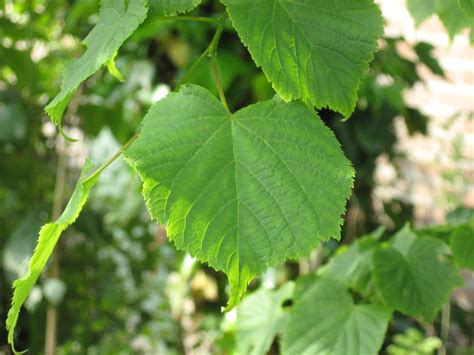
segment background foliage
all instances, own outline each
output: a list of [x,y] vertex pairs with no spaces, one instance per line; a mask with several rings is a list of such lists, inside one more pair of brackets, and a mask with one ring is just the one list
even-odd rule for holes
[[[423,261],[422,247],[397,245],[397,235],[409,233],[414,240],[429,235],[430,248],[445,257],[445,241],[451,238],[456,261],[462,266],[472,268],[472,255],[455,243],[463,235],[470,236],[472,215],[462,209],[451,215],[452,224],[415,231],[403,226],[412,220],[411,208],[396,200],[384,207],[392,225],[373,233],[380,223],[373,209],[372,196],[376,158],[383,153],[396,160],[394,121],[401,115],[410,132],[426,134],[428,117],[404,103],[402,92],[421,80],[416,67],[421,63],[437,75],[444,76],[443,70],[432,56],[430,44],[420,42],[413,48],[417,58],[409,60],[399,55],[397,46],[404,38],[384,38],[363,82],[356,110],[349,121],[342,121],[341,115],[329,110],[319,113],[327,125],[332,128],[357,172],[354,193],[350,200],[341,247],[334,242],[325,243],[308,258],[271,269],[251,284],[251,292],[237,312],[222,314],[220,308],[227,298],[227,282],[223,275],[194,260],[168,243],[165,231],[150,220],[141,199],[140,183],[126,163],[118,161],[103,173],[90,196],[90,203],[61,241],[55,256],[60,272],[55,276],[52,265],[34,288],[21,315],[16,343],[19,349],[28,348],[34,354],[44,351],[47,306],[55,305],[59,313],[58,352],[66,354],[97,353],[246,353],[249,349],[274,352],[281,348],[291,353],[301,345],[291,343],[291,333],[285,332],[281,343],[273,340],[287,322],[293,332],[304,326],[296,312],[289,317],[287,307],[292,304],[296,310],[320,312],[305,303],[305,297],[344,295],[348,307],[361,299],[376,300],[385,296],[397,311],[392,318],[376,306],[358,306],[354,312],[377,312],[387,321],[372,330],[385,353],[397,354],[409,349],[416,354],[429,354],[442,346],[443,324],[438,312],[449,295],[441,295],[429,308],[425,297],[412,304],[399,304],[389,296],[395,292],[381,280],[398,278],[389,261],[413,252],[412,263]],[[24,274],[36,241],[39,226],[51,219],[55,196],[63,196],[60,205],[71,194],[87,149],[94,163],[102,163],[132,136],[151,103],[163,97],[180,79],[208,44],[214,31],[213,24],[146,20],[123,46],[115,64],[127,81],[121,82],[106,70],[99,71],[79,86],[63,119],[63,128],[67,135],[83,138],[85,143],[66,144],[46,117],[43,108],[58,91],[65,62],[83,53],[82,40],[97,21],[98,1],[1,1],[0,32],[0,212],[1,292],[0,315],[5,319],[11,297],[11,282]],[[275,93],[260,69],[256,67],[234,31],[226,27],[219,48],[219,64],[229,104],[233,112],[256,101],[272,98]],[[453,304],[451,321],[472,347],[474,317]],[[217,96],[209,63],[205,60],[187,81],[206,87]],[[462,282],[450,259],[436,265],[444,276],[446,267],[453,277],[445,279],[448,291]],[[218,1],[207,1],[192,14],[206,16],[224,11]],[[255,303],[275,318],[263,327],[260,318],[250,319]],[[340,282],[308,282],[315,276],[299,277],[317,269],[320,275],[329,275]],[[443,347],[454,353],[470,353],[445,336]],[[376,253],[372,262],[385,266],[372,274],[365,253]],[[6,333],[0,329],[1,351],[7,352]],[[295,288],[300,296],[296,300],[290,296]],[[334,307],[341,313],[347,312],[339,303]],[[356,270],[350,275],[341,274],[341,270]],[[383,327],[388,327],[387,335],[378,334]],[[265,329],[266,334],[255,333],[254,329]],[[450,34],[461,29],[448,27]],[[337,323],[332,328],[344,332]],[[265,323],[268,314],[261,310]]]

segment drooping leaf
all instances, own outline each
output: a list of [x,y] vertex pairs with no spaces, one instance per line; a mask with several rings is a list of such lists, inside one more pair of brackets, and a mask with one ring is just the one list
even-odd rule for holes
[[436,5],[435,0],[407,0],[407,7],[417,26],[421,24],[424,21],[435,13],[436,9]]
[[459,4],[459,0],[436,0],[436,10],[439,17],[442,22],[448,33],[450,38],[453,39],[455,35],[465,28],[471,26],[472,26],[472,21],[469,17],[461,8]]
[[375,288],[373,278],[372,265],[371,260],[373,252],[378,245],[377,236],[377,231],[372,235],[368,235],[359,239],[349,247],[343,250],[331,258],[329,262],[318,270],[318,274],[338,281],[342,283],[347,287],[358,292],[368,299],[375,294]]
[[414,49],[421,62],[427,66],[433,73],[439,75],[443,77],[445,76],[443,68],[441,67],[439,63],[436,59],[432,54],[434,47],[432,44],[425,42],[418,42],[414,47]]
[[406,228],[404,232],[398,234],[391,246],[375,250],[373,257],[373,265],[376,285],[385,303],[392,308],[412,316],[419,316],[428,321],[432,321],[444,303],[448,301],[451,291],[456,287],[462,285],[463,280],[458,270],[448,257],[449,248],[443,241],[426,236],[418,237]]
[[160,16],[167,16],[190,11],[197,6],[203,1],[201,0],[150,0],[150,14]]
[[283,333],[282,344],[283,354],[313,355],[311,354],[352,355],[375,355],[381,347],[391,314],[389,311],[378,305],[372,304],[355,304],[352,297],[342,284],[334,280],[326,279],[320,279],[310,276],[298,280],[295,295],[294,303],[291,310],[289,319]]
[[453,255],[455,260],[459,266],[469,268],[474,271],[474,224],[469,225],[463,225],[458,227],[453,233],[450,238],[450,242]]
[[138,172],[144,184],[143,194],[152,217],[162,224],[166,224],[168,235],[178,248],[188,251],[191,255],[228,275],[231,287],[231,295],[228,307],[233,307],[241,297],[251,279],[271,266],[279,264],[286,259],[306,255],[322,240],[339,237],[341,218],[346,200],[350,194],[354,172],[333,134],[309,107],[297,102],[285,103],[276,99],[249,106],[233,114],[228,113],[220,102],[205,89],[194,85],[186,85],[179,91],[158,102],[144,118],[142,131],[139,138],[125,153],[127,160]]
[[286,100],[299,99],[310,103],[318,108],[327,107],[340,112],[346,116],[351,114],[356,104],[358,88],[377,47],[377,40],[383,33],[383,20],[379,10],[372,0],[304,0],[300,1],[280,0],[222,0],[242,41],[248,48],[254,60],[262,69],[280,96]]
[[80,179],[65,209],[59,218],[54,222],[49,223],[43,226],[40,231],[37,245],[29,263],[27,273],[21,278],[16,280],[13,285],[14,291],[11,308],[8,313],[6,324],[8,332],[8,341],[14,349],[14,332],[20,310],[26,299],[41,273],[49,258],[63,231],[76,220],[82,209],[89,195],[90,190],[97,180],[97,176],[90,179],[84,177],[91,168],[91,164],[87,162]]
[[66,65],[60,92],[47,106],[45,109],[53,122],[59,126],[61,126],[62,115],[74,93],[81,83],[96,72],[104,65],[109,64],[122,44],[135,30],[146,17],[147,9],[147,0],[102,0],[101,9],[98,21],[94,28],[83,41],[84,44],[87,48],[85,53],[79,58],[72,61]]
[[237,351],[242,354],[257,355],[261,354],[264,355],[268,352],[276,335],[282,331],[285,326],[288,316],[288,310],[282,307],[286,301],[291,300],[293,296],[294,286],[293,282],[288,282],[278,290],[274,291],[265,289],[261,289],[246,297],[243,301],[238,310],[237,323]]

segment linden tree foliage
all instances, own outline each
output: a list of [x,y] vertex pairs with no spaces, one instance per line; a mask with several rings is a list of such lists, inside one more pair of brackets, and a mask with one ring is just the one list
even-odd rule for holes
[[474,13],[474,0],[407,0],[407,7],[415,21],[416,25],[419,25],[434,14],[438,15],[439,18],[443,24],[452,40],[457,33],[466,28],[469,28],[471,32],[471,40],[472,40],[474,29],[473,21]]
[[[224,12],[207,18],[193,17],[216,29],[208,47],[184,76],[189,82],[195,68],[208,57],[220,100],[207,89],[193,84],[181,86],[152,106],[144,118],[139,132],[106,164],[88,177],[86,167],[64,212],[58,220],[43,226],[27,274],[14,283],[14,296],[7,322],[9,344],[13,345],[15,327],[21,307],[46,264],[62,232],[76,220],[101,172],[122,153],[143,181],[143,196],[152,218],[166,227],[167,236],[180,249],[228,276],[230,287],[228,310],[238,304],[251,280],[265,271],[288,260],[308,256],[321,242],[339,238],[347,201],[350,196],[355,172],[331,130],[323,123],[314,108],[329,108],[349,117],[356,106],[358,90],[376,50],[379,37],[383,34],[383,20],[374,0],[221,0]],[[392,311],[397,310],[412,316],[433,319],[453,289],[463,282],[449,252],[460,266],[472,267],[471,256],[462,246],[473,242],[468,230],[459,229],[450,237],[451,247],[433,236],[421,236],[406,228],[388,243],[381,242],[384,231],[380,230],[340,250],[332,260],[317,273],[299,279],[295,287],[289,282],[277,291],[260,290],[244,301],[238,313],[238,347],[243,353],[262,354],[268,352],[276,335],[281,337],[281,351],[286,354],[375,354],[381,346]],[[60,91],[45,110],[60,128],[63,113],[79,85],[105,65],[117,79],[124,80],[114,62],[121,46],[142,24],[147,16],[150,21],[193,20],[192,16],[174,16],[194,9],[201,0],[102,0],[97,23],[84,41],[87,48],[83,55],[66,66]],[[226,98],[217,55],[219,40],[224,31],[235,31],[276,91],[278,96],[231,112]],[[421,60],[441,76],[442,70],[432,64],[431,47],[418,47]],[[425,19],[432,10],[428,3],[418,19]],[[468,11],[470,2],[464,1],[458,11]],[[450,0],[436,0],[437,4],[447,4]]]
[[277,0],[223,0],[234,25],[243,42],[248,48],[255,62],[260,66],[280,96],[286,100],[301,99],[319,108],[327,107],[340,112],[347,117],[353,112],[356,103],[359,86],[377,47],[377,40],[383,33],[383,22],[379,9],[372,0],[313,0],[299,1]]
[[85,176],[90,171],[93,166],[87,161],[80,179],[65,209],[59,218],[55,221],[42,226],[39,235],[38,242],[28,266],[27,273],[13,283],[14,291],[12,305],[9,311],[6,323],[8,334],[8,341],[13,347],[14,341],[14,331],[18,318],[20,310],[28,295],[40,275],[61,235],[71,224],[75,222],[88,198],[91,189],[97,181],[98,175]]
[[420,317],[428,321],[433,321],[439,311],[448,300],[452,290],[462,285],[463,280],[459,271],[449,257],[449,246],[442,241],[428,236],[419,237],[407,227],[394,237],[391,244],[376,250],[373,256],[373,266],[376,285],[385,304],[394,309],[407,314]]
[[362,355],[375,355],[381,347],[391,314],[389,310],[380,305],[365,303],[356,305],[353,298],[343,285],[334,280],[322,278],[318,279],[312,275],[299,280],[296,287],[293,307],[284,331],[282,339],[282,354],[324,354],[343,355],[347,354]]
[[311,109],[299,102],[285,103],[278,99],[257,103],[231,114],[209,91],[197,86],[189,85],[157,103],[145,117],[140,137],[125,154],[127,160],[138,172],[144,183],[143,194],[152,217],[167,227],[168,236],[178,247],[228,275],[231,288],[231,295],[228,307],[232,308],[242,296],[250,280],[271,266],[277,265],[287,259],[307,255],[322,240],[339,237],[341,218],[346,201],[351,191],[354,172],[349,162],[344,156],[334,135]]
[[87,48],[85,53],[79,58],[68,63],[65,69],[61,86],[61,90],[57,96],[47,105],[45,109],[53,122],[60,127],[63,113],[74,93],[81,83],[100,69],[103,65],[107,65],[112,68],[112,73],[115,66],[110,64],[122,44],[137,28],[145,18],[147,13],[147,0],[130,0],[126,2],[123,0],[103,0],[101,4],[101,8],[98,21],[94,28],[83,41],[84,44]]

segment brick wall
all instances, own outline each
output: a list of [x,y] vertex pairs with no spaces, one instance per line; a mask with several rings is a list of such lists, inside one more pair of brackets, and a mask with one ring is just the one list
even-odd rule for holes
[[[411,138],[400,120],[397,126],[400,143],[398,149],[406,155],[406,159],[400,162],[400,168],[398,172],[387,164],[387,159],[381,156],[376,175],[380,185],[375,194],[376,205],[383,200],[395,197],[414,203],[417,224],[422,225],[442,222],[447,211],[459,204],[474,208],[474,49],[469,42],[469,35],[467,31],[461,33],[451,42],[439,19],[435,15],[424,22],[419,28],[415,28],[414,22],[405,6],[405,0],[378,0],[387,23],[385,35],[391,37],[404,36],[410,44],[422,40],[435,46],[434,54],[447,74],[446,80],[432,74],[426,69],[420,66],[419,71],[426,84],[417,85],[404,95],[410,105],[417,107],[430,118],[428,136],[417,135]],[[412,54],[409,48],[401,49],[401,53],[409,58]]]

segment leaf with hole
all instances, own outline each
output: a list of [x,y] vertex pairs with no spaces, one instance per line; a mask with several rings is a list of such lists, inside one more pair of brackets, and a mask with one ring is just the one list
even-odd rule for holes
[[152,217],[162,224],[166,224],[169,238],[181,249],[218,270],[224,271],[229,277],[231,292],[228,308],[233,307],[241,297],[251,279],[271,266],[279,264],[287,259],[308,255],[319,242],[332,237],[338,238],[346,201],[351,192],[354,172],[349,161],[345,157],[334,135],[311,109],[299,102],[285,103],[278,99],[257,103],[232,114],[206,89],[189,84],[156,104],[144,118],[142,131],[137,141],[125,152],[127,161],[137,170],[144,184],[143,194]]

